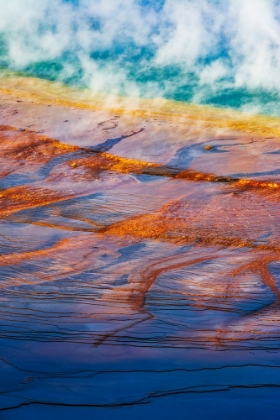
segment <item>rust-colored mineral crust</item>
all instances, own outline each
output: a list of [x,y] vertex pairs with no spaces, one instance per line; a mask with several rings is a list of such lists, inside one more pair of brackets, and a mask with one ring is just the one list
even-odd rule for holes
[[86,353],[90,364],[142,358],[165,360],[175,350],[208,351],[205,356],[192,353],[201,369],[206,369],[201,360],[215,360],[217,351],[228,351],[225,356],[232,367],[236,361],[235,350],[241,354],[245,367],[248,360],[245,351],[278,351],[280,340],[280,221],[279,119],[251,116],[231,112],[158,101],[155,105],[145,100],[130,107],[121,101],[106,107],[101,100],[78,98],[69,90],[61,91],[57,101],[54,86],[42,81],[42,89],[34,88],[30,80],[9,79],[1,89],[2,103],[0,111],[0,241],[1,337],[9,343],[18,339],[27,355],[30,343],[36,343],[38,355],[43,348],[46,358],[64,351],[69,362],[74,358],[71,345],[75,345],[79,355]]

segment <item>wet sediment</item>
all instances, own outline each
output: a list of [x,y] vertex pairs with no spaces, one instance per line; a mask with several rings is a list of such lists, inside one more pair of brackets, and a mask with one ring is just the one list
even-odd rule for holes
[[[94,409],[146,405],[175,395],[212,394],[218,397],[223,390],[242,390],[244,397],[257,388],[261,400],[268,402],[270,392],[279,394],[280,290],[280,220],[279,136],[276,119],[253,124],[253,117],[211,115],[192,111],[185,114],[135,111],[129,113],[83,107],[69,108],[69,99],[62,104],[27,96],[2,88],[3,101],[0,110],[0,217],[1,360],[4,375],[9,375],[9,381],[1,386],[3,394],[0,405],[3,414],[36,405]],[[51,383],[58,392],[56,398],[49,392]],[[84,391],[94,386],[95,392]],[[31,360],[30,351],[37,356]],[[120,384],[118,390],[111,382]]]

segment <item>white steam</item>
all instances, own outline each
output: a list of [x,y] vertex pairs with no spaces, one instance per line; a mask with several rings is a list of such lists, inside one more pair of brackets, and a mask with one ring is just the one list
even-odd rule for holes
[[[198,80],[192,96],[193,101],[202,102],[207,92],[217,93],[223,89],[236,89],[265,90],[277,95],[280,94],[280,5],[278,0],[165,0],[159,1],[124,0],[0,0],[0,32],[7,45],[5,60],[12,69],[19,70],[24,69],[29,65],[45,61],[56,61],[72,54],[75,55],[74,63],[66,59],[60,75],[62,80],[75,71],[76,59],[83,72],[83,81],[95,91],[108,91],[117,93],[121,90],[129,95],[138,96],[144,93],[153,96],[164,96],[168,90],[172,90],[172,84],[184,84],[184,78],[191,74]],[[129,51],[142,57],[137,63],[137,71],[141,70],[144,75],[153,68],[159,69],[175,66],[180,69],[180,78],[170,80],[166,77],[161,80],[147,78],[144,89],[131,75],[131,67],[127,64]],[[115,55],[113,60],[98,60],[99,56],[106,53]]]

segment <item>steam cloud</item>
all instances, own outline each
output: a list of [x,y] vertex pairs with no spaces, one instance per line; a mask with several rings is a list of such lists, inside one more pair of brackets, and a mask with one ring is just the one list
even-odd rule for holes
[[164,97],[195,102],[235,107],[279,114],[280,78],[280,2],[274,0],[90,0],[0,0],[0,62],[2,66],[36,75],[89,87],[93,90],[133,96]]

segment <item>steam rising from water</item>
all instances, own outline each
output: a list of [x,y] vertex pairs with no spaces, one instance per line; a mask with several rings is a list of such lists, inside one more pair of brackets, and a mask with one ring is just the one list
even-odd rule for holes
[[162,97],[191,102],[233,107],[258,112],[279,114],[280,77],[280,4],[275,0],[147,0],[50,0],[0,0],[0,66],[41,77],[81,86],[89,87],[93,90],[133,96]]

